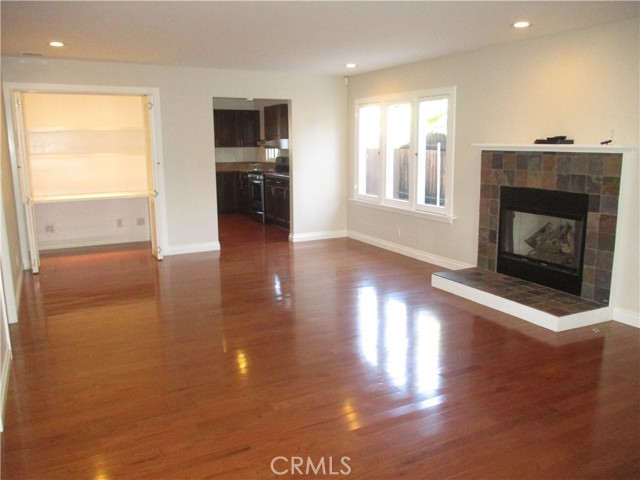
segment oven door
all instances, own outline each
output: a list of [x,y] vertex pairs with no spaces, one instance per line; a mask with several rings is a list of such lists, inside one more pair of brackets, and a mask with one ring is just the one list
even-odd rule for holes
[[264,182],[263,178],[249,178],[249,207],[251,216],[255,219],[263,223],[265,222],[264,205]]

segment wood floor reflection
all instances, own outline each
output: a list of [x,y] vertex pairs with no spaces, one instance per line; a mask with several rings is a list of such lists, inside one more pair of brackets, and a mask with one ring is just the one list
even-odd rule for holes
[[638,478],[640,442],[640,335],[637,329],[614,322],[557,334],[431,288],[430,273],[442,269],[348,239],[291,244],[286,232],[231,215],[220,219],[221,252],[173,256],[155,263],[145,245],[43,256],[41,275],[27,276],[22,299],[20,323],[10,327],[14,351],[2,444],[2,479],[189,479],[193,478],[256,479],[299,477],[377,479]]

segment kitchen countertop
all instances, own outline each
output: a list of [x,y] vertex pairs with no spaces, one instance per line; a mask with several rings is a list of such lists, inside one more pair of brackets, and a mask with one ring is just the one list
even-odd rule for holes
[[291,177],[290,176],[289,172],[282,172],[268,171],[264,171],[263,174],[266,177],[272,177],[279,178],[288,179]]
[[275,164],[264,162],[229,162],[227,163],[216,163],[216,172],[247,172],[260,171],[266,176],[270,176],[278,178],[290,178],[289,172],[275,172]]
[[259,170],[265,173],[275,171],[275,163],[259,162],[229,162],[227,163],[216,163],[216,171],[223,172],[249,172]]

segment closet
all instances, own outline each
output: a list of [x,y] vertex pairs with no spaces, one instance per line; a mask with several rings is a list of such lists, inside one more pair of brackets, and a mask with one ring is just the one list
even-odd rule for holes
[[156,194],[152,148],[149,98],[145,95],[119,95],[41,92],[22,92],[17,94],[16,127],[20,148],[20,185],[24,201],[32,269],[38,271],[40,250],[144,241],[154,243],[152,250],[157,257],[160,252],[155,239],[155,198]]

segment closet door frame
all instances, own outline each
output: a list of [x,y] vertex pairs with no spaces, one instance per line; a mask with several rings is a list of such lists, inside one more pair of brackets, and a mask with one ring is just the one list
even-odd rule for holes
[[148,161],[153,183],[149,198],[150,212],[155,218],[150,221],[150,234],[152,238],[152,253],[158,260],[162,259],[163,246],[167,245],[166,216],[166,209],[162,150],[160,100],[159,89],[154,88],[45,84],[23,83],[3,83],[9,149],[18,221],[22,262],[25,269],[30,269],[37,274],[39,270],[39,255],[35,233],[34,219],[32,214],[33,208],[28,189],[27,172],[25,168],[26,163],[25,136],[21,102],[21,93],[63,93],[109,95],[127,95],[145,97],[149,100],[149,121],[151,133],[150,157]]

